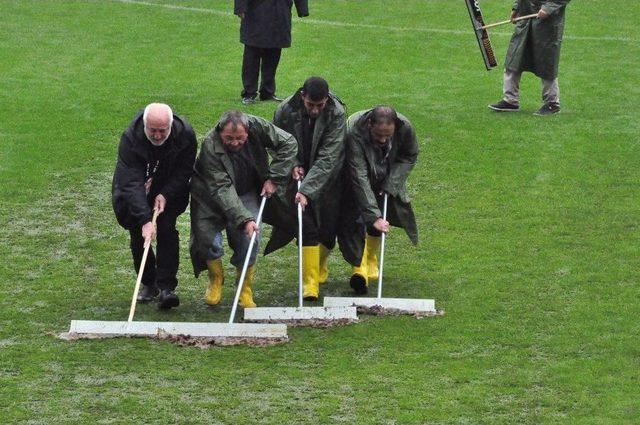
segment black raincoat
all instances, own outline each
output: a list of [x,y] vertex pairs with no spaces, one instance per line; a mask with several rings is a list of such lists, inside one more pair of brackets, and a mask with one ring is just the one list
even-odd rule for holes
[[[167,200],[166,208],[176,212],[176,216],[185,211],[189,200],[189,181],[192,175],[197,148],[196,136],[191,126],[185,119],[174,114],[170,136],[165,142],[164,156],[160,158],[153,158],[153,146],[144,133],[143,111],[139,111],[128,128],[122,134],[118,151],[118,157],[112,184],[112,205],[119,224],[127,229],[144,224],[151,221],[153,201],[158,194],[162,194]],[[152,182],[149,193],[145,194],[145,182],[152,177]]]
[[[286,48],[291,46],[291,11],[294,0],[234,0],[234,15],[244,14],[240,28],[240,42],[246,45],[262,48]],[[295,0],[296,11],[299,17],[309,16],[308,0]]]

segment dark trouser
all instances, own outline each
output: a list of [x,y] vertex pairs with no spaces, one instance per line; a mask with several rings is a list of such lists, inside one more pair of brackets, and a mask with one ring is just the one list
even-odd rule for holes
[[243,57],[242,72],[243,91],[241,93],[241,97],[255,98],[258,91],[258,79],[259,73],[261,74],[260,89],[260,99],[269,99],[275,95],[276,87],[275,77],[281,54],[281,48],[262,48],[246,45],[245,44]]
[[[157,255],[154,255],[154,251],[150,247],[142,279],[142,283],[146,286],[153,286],[154,284],[160,289],[165,289],[174,290],[177,285],[177,281],[176,277],[179,264],[179,236],[176,227],[176,221],[178,214],[171,210],[166,209],[163,213],[158,216],[156,225],[157,227]],[[142,237],[141,226],[137,226],[129,229],[130,237],[130,246],[134,262],[134,266],[137,274],[139,270],[144,250],[144,240]]]
[[[307,205],[304,210],[302,214],[302,232],[303,246],[317,246],[320,242],[320,234],[313,209],[310,205]],[[296,239],[298,239],[298,233],[296,233]]]
[[[226,230],[228,242],[233,252],[230,263],[240,270],[243,266],[250,243],[251,238],[244,233],[244,227],[238,227],[229,221],[226,226]],[[242,204],[257,218],[260,203],[257,191],[251,191],[239,196]],[[213,243],[209,252],[207,260],[215,260],[220,258],[224,255],[223,242],[223,237],[221,231],[217,231],[214,237]],[[249,266],[254,265],[258,254],[260,241],[260,233],[258,233],[250,256]]]

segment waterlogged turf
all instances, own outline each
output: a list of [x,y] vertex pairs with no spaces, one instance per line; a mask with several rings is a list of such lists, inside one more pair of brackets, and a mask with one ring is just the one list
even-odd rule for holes
[[[289,343],[270,346],[183,347],[166,340],[126,339],[66,341],[56,338],[73,320],[126,320],[134,281],[126,233],[118,227],[110,208],[110,186],[119,135],[139,108],[152,101],[166,101],[192,122],[200,140],[224,110],[238,108],[270,118],[276,105],[262,102],[246,108],[239,103],[241,47],[238,41],[238,22],[228,1],[127,1],[0,1],[0,290],[0,423],[51,423],[540,424],[633,424],[639,421],[638,387],[640,364],[639,286],[640,148],[640,31],[636,25],[640,6],[635,0],[573,1],[568,8],[560,72],[562,113],[545,119],[531,115],[540,105],[539,82],[531,75],[523,76],[521,113],[499,115],[485,107],[501,98],[501,70],[485,72],[464,3],[450,0],[368,1],[312,0],[310,18],[294,20],[293,47],[284,52],[278,75],[278,95],[289,95],[310,75],[323,75],[352,112],[379,104],[391,104],[414,122],[422,152],[409,184],[420,231],[420,246],[412,247],[401,230],[393,230],[387,242],[384,294],[390,297],[434,298],[445,315],[418,319],[408,316],[363,317],[358,324],[328,329],[291,328]],[[191,276],[188,254],[188,214],[178,222],[181,235],[180,308],[164,314],[151,305],[139,306],[135,317],[149,321],[227,321],[233,294],[233,270],[227,265],[223,303],[213,310],[202,303],[205,281]],[[297,298],[296,249],[291,247],[257,262],[255,300],[261,306],[295,306]],[[349,268],[335,252],[330,259],[331,275],[322,295],[348,295]],[[486,22],[507,19],[512,0],[481,1]],[[508,25],[489,32],[499,61],[503,61],[511,29]]]

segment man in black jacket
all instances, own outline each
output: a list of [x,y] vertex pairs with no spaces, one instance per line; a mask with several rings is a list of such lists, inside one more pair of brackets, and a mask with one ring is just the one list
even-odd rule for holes
[[[179,263],[179,240],[176,225],[177,217],[186,210],[189,199],[189,181],[192,175],[197,147],[196,137],[191,125],[184,119],[174,114],[167,104],[153,103],[138,113],[121,137],[112,188],[112,201],[117,220],[130,234],[130,246],[136,271],[140,267],[145,243],[157,238],[157,257],[150,249],[142,278],[143,287],[138,296],[139,302],[150,302],[159,294],[159,309],[169,309],[179,305],[179,300],[174,291],[177,285],[176,277]],[[158,210],[157,233],[152,223],[153,209]]]
[[[282,48],[287,48],[291,46],[291,14],[292,0],[235,0],[234,7],[234,13],[241,18],[240,35],[240,40],[244,45],[242,72],[243,89],[241,95],[243,104],[253,104],[258,93],[258,77],[261,72],[260,95],[260,100],[268,100],[281,101],[275,96],[276,87],[275,76],[277,67],[279,63]],[[308,16],[308,0],[294,0],[299,18]]]

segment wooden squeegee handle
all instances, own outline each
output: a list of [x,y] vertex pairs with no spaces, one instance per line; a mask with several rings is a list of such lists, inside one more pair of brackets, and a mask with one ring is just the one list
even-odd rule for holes
[[[136,307],[137,299],[142,278],[148,254],[151,244],[151,240],[145,243],[144,248],[143,257],[142,255],[141,263],[137,278],[131,303],[129,315],[128,320],[129,323],[132,322]],[[153,213],[152,222],[154,228],[155,228],[158,215],[158,210],[154,209]]]
[[502,21],[495,23],[486,25],[479,28],[480,29],[486,29],[502,25],[509,23],[520,21],[522,20],[534,18],[538,16],[538,15],[539,14],[536,13],[532,14],[518,17],[513,20],[508,20]]

